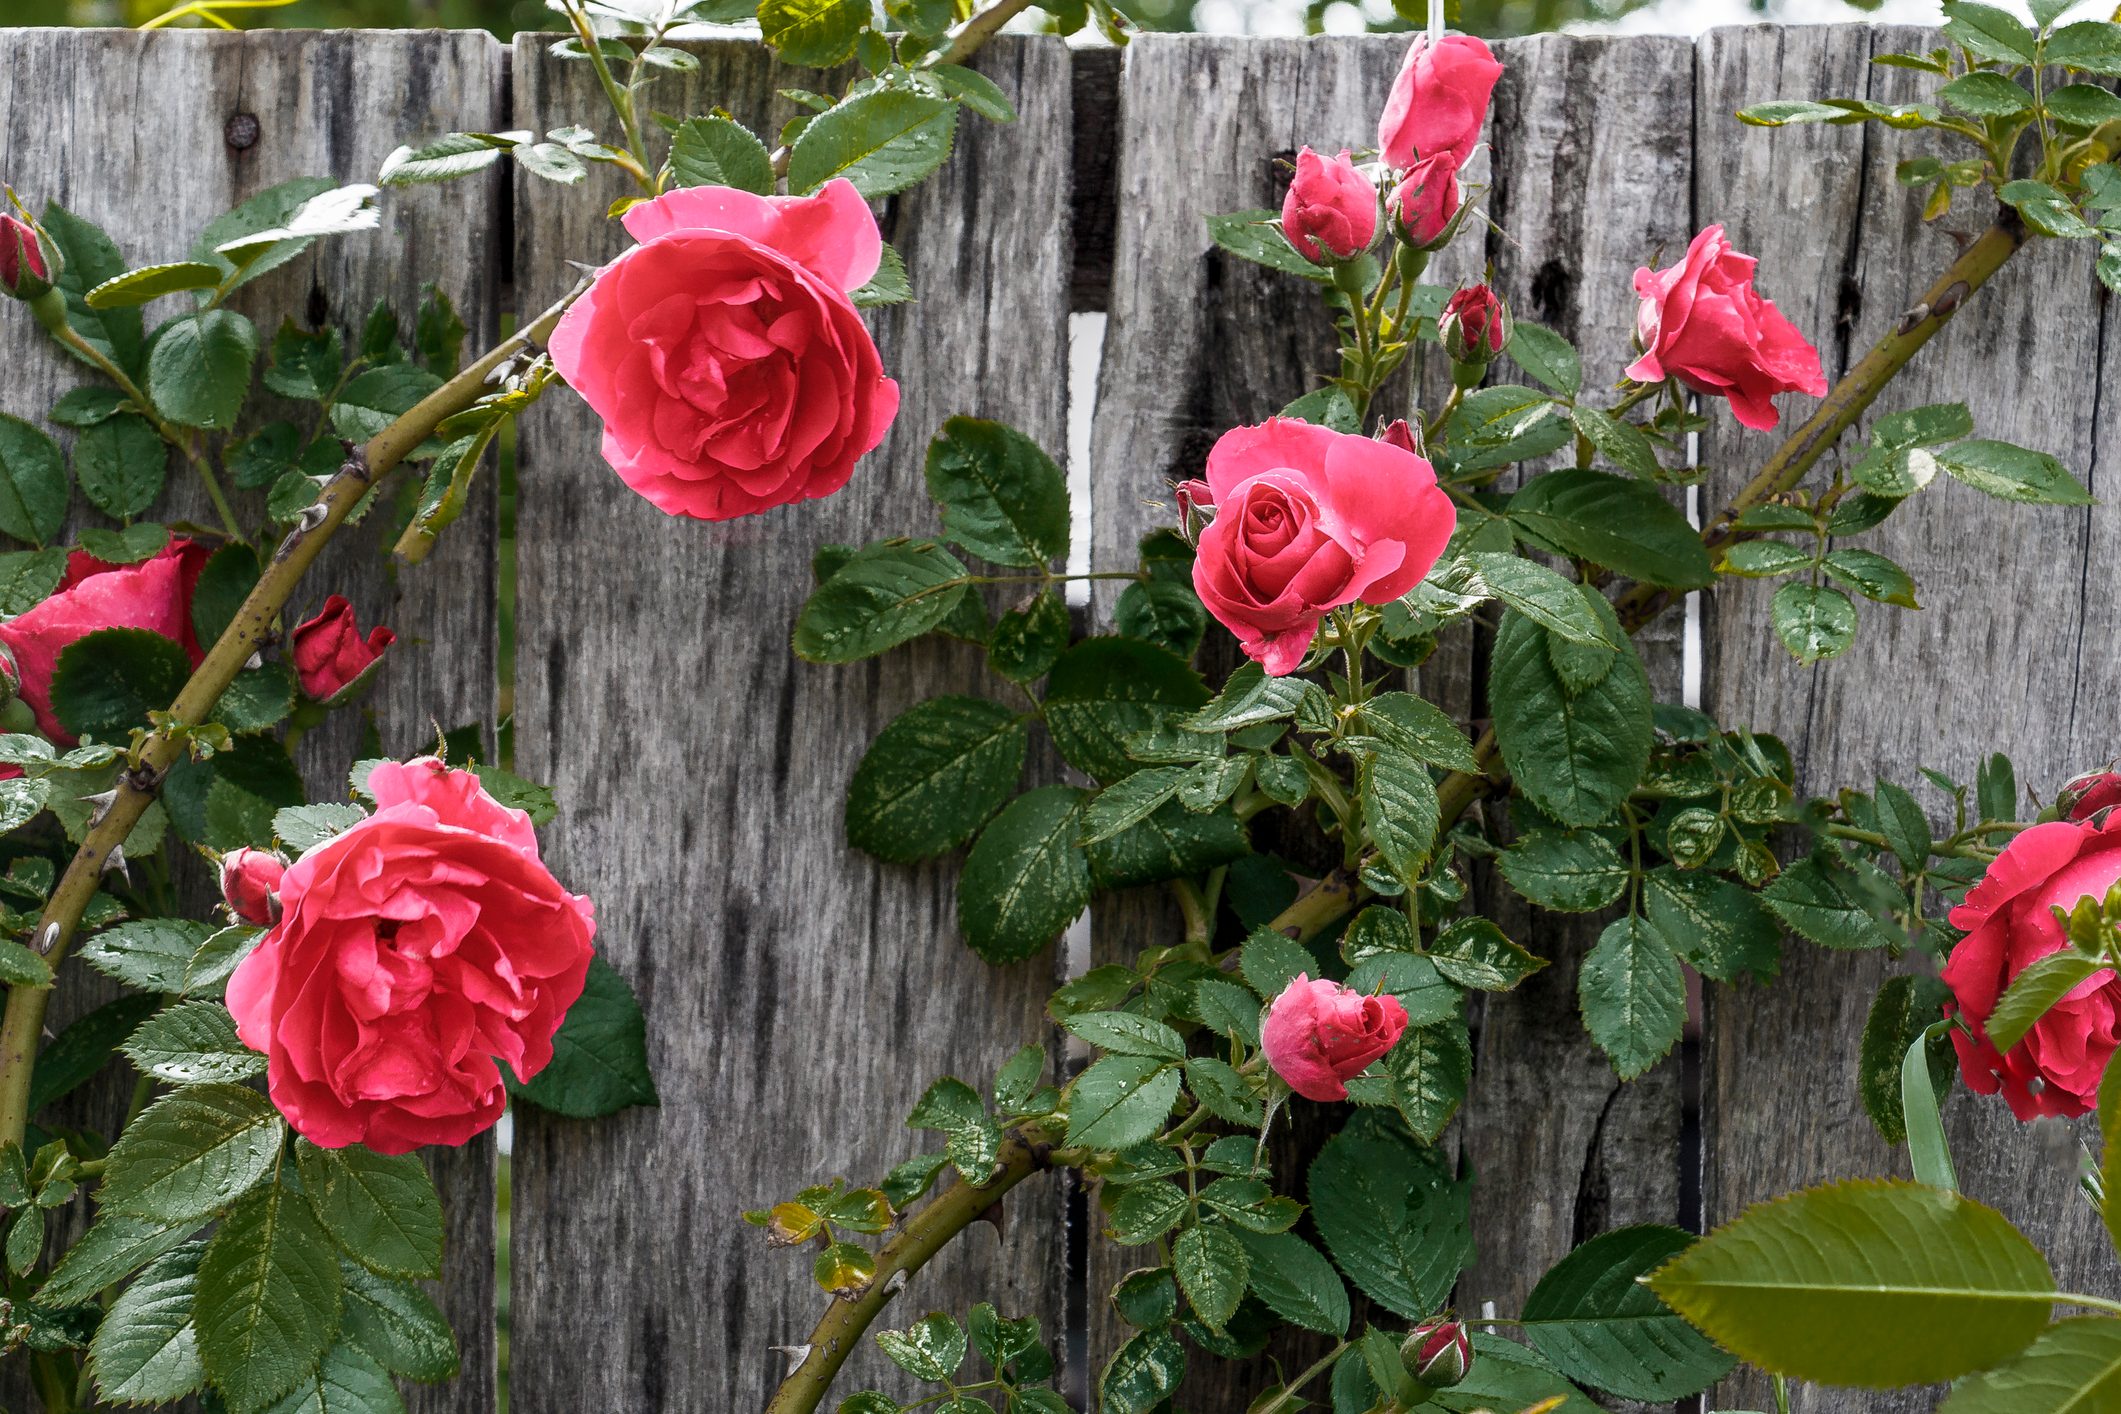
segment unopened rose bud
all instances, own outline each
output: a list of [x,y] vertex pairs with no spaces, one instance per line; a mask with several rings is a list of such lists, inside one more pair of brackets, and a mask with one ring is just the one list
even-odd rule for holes
[[1397,419],[1375,432],[1374,439],[1426,459],[1426,454],[1419,431],[1405,419]]
[[2085,773],[2068,782],[2057,797],[2056,810],[2059,818],[2074,821],[2083,821],[2103,810],[2121,803],[2121,771],[2110,765],[2105,768]]
[[1173,490],[1180,513],[1180,533],[1189,544],[1197,543],[1201,532],[1214,519],[1215,509],[1212,491],[1207,481],[1195,478],[1178,483]]
[[1482,367],[1502,352],[1508,343],[1512,332],[1511,316],[1506,303],[1485,283],[1459,289],[1448,301],[1438,323],[1438,333],[1448,355],[1454,363]]
[[1336,157],[1326,158],[1305,146],[1298,155],[1295,172],[1283,206],[1283,231],[1292,246],[1308,260],[1319,265],[1351,259],[1367,250],[1377,237],[1379,203],[1375,187],[1356,167],[1345,149]]
[[0,214],[0,289],[10,296],[25,301],[35,300],[50,291],[56,274],[56,260],[35,226],[12,214]]
[[1447,1388],[1459,1384],[1471,1370],[1473,1358],[1470,1336],[1463,1324],[1454,1320],[1433,1319],[1416,1326],[1401,1343],[1401,1357],[1409,1373],[1419,1383],[1431,1389]]
[[290,635],[289,650],[304,694],[328,707],[343,704],[373,676],[385,650],[395,642],[395,634],[389,628],[377,625],[364,637],[360,632],[353,607],[343,596],[333,594],[316,616],[298,625]]
[[241,921],[262,927],[269,927],[276,921],[278,889],[288,866],[283,857],[269,851],[243,847],[224,855],[221,861],[220,884],[224,900],[232,915]]
[[1428,250],[1437,247],[1449,233],[1461,202],[1456,158],[1447,151],[1424,158],[1406,170],[1389,198],[1388,206],[1398,238],[1413,249]]

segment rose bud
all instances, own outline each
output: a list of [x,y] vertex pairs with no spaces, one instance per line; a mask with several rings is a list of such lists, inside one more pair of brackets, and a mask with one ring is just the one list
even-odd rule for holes
[[277,917],[277,893],[288,866],[278,853],[243,846],[222,856],[220,871],[220,886],[227,909],[236,919],[261,927],[270,927]]
[[1374,440],[1418,456],[1425,456],[1425,450],[1418,430],[1404,418],[1396,419],[1378,430],[1374,436]]
[[1180,516],[1180,533],[1189,544],[1197,544],[1202,533],[1212,521],[1215,513],[1213,493],[1207,481],[1195,477],[1178,483],[1173,489]]
[[1438,332],[1446,352],[1454,363],[1482,367],[1505,349],[1512,331],[1511,317],[1506,303],[1485,283],[1459,289],[1452,295],[1439,319]]
[[1432,43],[1425,33],[1413,39],[1379,121],[1378,145],[1385,161],[1396,169],[1410,167],[1420,159],[1448,152],[1455,168],[1469,159],[1479,139],[1493,90],[1503,68],[1483,41],[1470,35],[1447,35]]
[[2111,765],[2106,768],[2082,774],[2067,783],[2058,796],[2055,809],[2059,818],[2072,821],[2086,821],[2100,811],[2121,803],[2121,772]]
[[2121,878],[2121,812],[2106,812],[2097,820],[2057,820],[2036,824],[2013,837],[1947,919],[1966,934],[1952,949],[1941,976],[1953,995],[1943,1009],[1963,1022],[1950,1033],[1968,1088],[1986,1096],[2001,1092],[2017,1119],[2081,1116],[2095,1108],[2100,1081],[2121,1040],[2121,980],[2112,969],[2101,969],[2060,997],[2012,1046],[2000,1054],[1986,1027],[2006,989],[2033,963],[2073,945],[2053,910],[2071,911],[2083,899],[2102,904]]
[[1828,391],[1818,352],[1753,284],[1755,258],[1736,252],[1718,224],[1697,234],[1680,263],[1663,272],[1644,266],[1634,273],[1634,289],[1641,298],[1636,330],[1644,353],[1624,371],[1637,382],[1657,382],[1671,376],[1698,393],[1725,397],[1740,424],[1763,431],[1776,427],[1778,416],[1772,397],[1793,390],[1820,397]]
[[1300,973],[1271,1004],[1262,1024],[1262,1049],[1275,1072],[1298,1094],[1317,1101],[1341,1101],[1347,1098],[1346,1082],[1392,1048],[1409,1022],[1400,1000],[1388,994],[1368,995],[1324,979],[1313,980]]
[[26,301],[34,300],[52,290],[56,264],[36,226],[12,214],[0,214],[0,290],[15,298]]
[[1471,1368],[1473,1352],[1469,1334],[1461,1322],[1431,1318],[1409,1332],[1400,1347],[1403,1362],[1414,1379],[1432,1390],[1455,1386],[1465,1379]]
[[1295,172],[1282,209],[1283,232],[1291,245],[1310,262],[1321,265],[1351,259],[1367,250],[1376,238],[1378,222],[1378,195],[1372,183],[1357,169],[1344,148],[1337,157],[1324,158],[1307,146],[1298,155]]
[[378,625],[363,639],[352,606],[343,596],[333,594],[319,613],[294,629],[290,639],[290,653],[305,695],[327,706],[340,705],[370,678],[384,651],[396,641],[392,630]]
[[1460,206],[1457,160],[1448,152],[1422,159],[1407,171],[1393,191],[1389,203],[1397,236],[1411,248],[1424,251],[1437,247],[1449,233]]

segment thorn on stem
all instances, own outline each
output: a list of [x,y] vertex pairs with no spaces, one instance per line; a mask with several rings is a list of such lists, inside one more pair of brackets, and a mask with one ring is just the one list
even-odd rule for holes
[[812,1350],[812,1345],[806,1343],[795,1345],[780,1345],[769,1347],[771,1351],[784,1355],[788,1362],[784,1377],[791,1376],[804,1364]]
[[57,943],[60,933],[60,924],[55,920],[46,924],[38,940],[38,949],[41,954],[48,955]]
[[998,1240],[1006,1238],[1006,1211],[1001,1200],[997,1199],[975,1217],[974,1223],[985,1223],[993,1227]]

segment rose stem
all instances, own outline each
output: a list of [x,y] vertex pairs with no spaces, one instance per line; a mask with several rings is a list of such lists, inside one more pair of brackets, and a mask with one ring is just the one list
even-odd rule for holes
[[[35,943],[55,972],[110,859],[153,799],[165,775],[185,748],[176,728],[203,722],[252,655],[260,648],[303,575],[363,495],[450,416],[470,406],[483,394],[488,375],[527,349],[542,345],[568,306],[587,286],[586,280],[526,327],[499,344],[366,442],[326,484],[308,515],[323,514],[313,525],[306,520],[287,535],[229,625],[184,686],[169,711],[172,725],[148,734],[51,895],[36,925]],[[28,1096],[51,985],[9,987],[4,1019],[0,1021],[0,1145],[22,1142],[28,1120]]]

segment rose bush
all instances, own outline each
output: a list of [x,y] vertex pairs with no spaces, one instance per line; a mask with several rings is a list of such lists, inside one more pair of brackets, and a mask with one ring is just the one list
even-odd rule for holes
[[605,268],[554,330],[550,350],[557,370],[603,420],[604,457],[628,484],[664,512],[718,521],[834,493],[847,483],[857,459],[879,444],[898,410],[898,385],[884,375],[874,343],[849,297],[877,272],[882,244],[874,217],[851,183],[836,179],[806,198],[761,196],[724,187],[686,187],[630,207],[621,220],[638,243]]
[[1440,555],[1456,524],[1455,512],[1426,460],[1387,443],[1289,419],[1272,419],[1259,426],[1226,432],[1207,456],[1206,482],[1215,517],[1201,533],[1192,580],[1203,604],[1271,674],[1288,674],[1300,665],[1326,612],[1362,600],[1384,604],[1420,583]]
[[361,1143],[381,1153],[400,1154],[425,1144],[459,1144],[497,1122],[507,1101],[498,1061],[523,1080],[535,1076],[553,1057],[552,1037],[584,986],[594,929],[591,901],[563,889],[544,866],[528,816],[492,800],[474,774],[424,758],[376,764],[366,782],[377,808],[371,816],[298,858],[278,882],[279,919],[230,977],[227,1002],[243,1044],[268,1056],[268,1085],[275,1105],[295,1129],[324,1148]]

